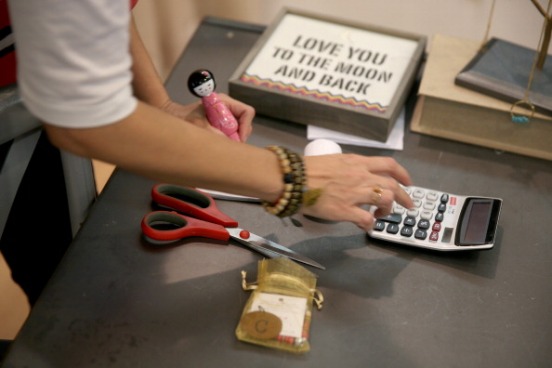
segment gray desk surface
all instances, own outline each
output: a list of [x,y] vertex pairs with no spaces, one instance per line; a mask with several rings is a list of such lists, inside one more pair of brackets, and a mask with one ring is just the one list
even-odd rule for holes
[[[4,366],[9,367],[85,367],[89,366],[176,367],[296,367],[549,367],[552,361],[552,250],[550,223],[552,202],[552,163],[406,132],[404,151],[397,152],[348,147],[344,151],[373,155],[392,155],[409,169],[416,184],[458,193],[496,196],[505,199],[496,247],[486,252],[445,254],[418,250],[376,242],[351,224],[323,224],[300,217],[301,228],[265,214],[259,205],[219,201],[220,208],[239,219],[243,227],[287,245],[326,265],[327,271],[315,271],[319,276],[318,284],[327,299],[323,311],[314,311],[311,332],[311,351],[304,355],[295,355],[239,342],[233,334],[248,294],[240,289],[240,270],[245,269],[254,277],[259,256],[234,243],[191,241],[173,247],[153,248],[141,239],[139,224],[143,215],[150,210],[149,191],[153,182],[122,171],[115,173],[16,340]],[[261,28],[219,23],[214,18],[204,21],[174,70],[167,85],[175,100],[193,101],[185,86],[189,70],[200,67],[210,68],[219,80],[219,91],[225,91],[227,79],[261,33]],[[303,126],[257,117],[252,144],[262,146],[279,141],[300,152],[307,142]]]

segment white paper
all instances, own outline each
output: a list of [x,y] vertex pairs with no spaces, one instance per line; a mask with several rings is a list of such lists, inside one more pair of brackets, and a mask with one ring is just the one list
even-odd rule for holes
[[403,108],[386,142],[381,142],[339,132],[311,125],[308,125],[307,130],[307,137],[309,140],[320,139],[328,139],[341,144],[387,149],[398,150],[403,150],[405,118],[405,111]]
[[302,338],[303,326],[306,312],[307,298],[280,295],[267,293],[259,293],[252,303],[250,311],[264,311],[275,315],[282,320],[282,330],[280,335],[293,337],[294,338]]
[[251,197],[224,192],[206,189],[201,188],[197,188],[200,190],[209,194],[210,195],[215,199],[228,200],[232,201],[253,202],[262,202],[257,198]]

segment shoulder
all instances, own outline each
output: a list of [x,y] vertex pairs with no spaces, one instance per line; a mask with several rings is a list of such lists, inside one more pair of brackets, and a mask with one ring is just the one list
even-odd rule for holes
[[132,75],[130,70],[132,62],[128,53],[130,12],[128,0],[32,0],[41,6],[31,7],[27,6],[30,1],[13,0],[10,4],[10,14],[14,30],[17,53],[18,82],[23,100],[31,112],[43,121],[47,121],[54,125],[86,127],[105,125],[115,121],[135,107],[131,87]]

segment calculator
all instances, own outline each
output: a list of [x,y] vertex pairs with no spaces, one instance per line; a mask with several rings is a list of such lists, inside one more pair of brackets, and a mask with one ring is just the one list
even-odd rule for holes
[[394,202],[390,215],[376,219],[373,229],[368,232],[369,237],[406,245],[441,251],[457,251],[490,249],[494,246],[495,236],[502,204],[502,200],[498,198],[459,195],[415,186],[402,187],[411,197],[414,203],[414,208],[407,209]]

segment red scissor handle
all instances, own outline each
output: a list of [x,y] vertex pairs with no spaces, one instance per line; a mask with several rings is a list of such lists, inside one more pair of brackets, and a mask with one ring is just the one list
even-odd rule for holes
[[156,211],[148,214],[144,217],[141,223],[142,232],[147,238],[161,242],[169,242],[178,240],[189,237],[205,237],[217,240],[229,241],[230,235],[229,233],[223,226],[193,218],[185,216],[175,212],[163,211]]
[[221,225],[225,227],[238,227],[238,222],[218,209],[213,198],[208,194],[193,188],[168,184],[156,184],[152,189],[151,195],[153,200],[160,205],[190,216],[206,221]]

